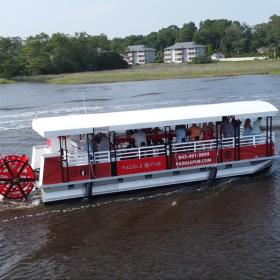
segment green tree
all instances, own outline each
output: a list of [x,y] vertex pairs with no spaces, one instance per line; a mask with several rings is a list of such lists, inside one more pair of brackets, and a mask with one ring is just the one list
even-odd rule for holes
[[25,62],[25,70],[26,74],[30,75],[45,74],[50,73],[52,70],[52,65],[49,50],[48,44],[49,42],[49,37],[46,33],[42,33],[33,37],[32,36],[28,37],[22,50],[23,57]]
[[190,23],[185,23],[182,28],[178,31],[176,38],[176,42],[188,42],[193,40],[193,37],[197,29],[194,22],[188,22]]
[[126,52],[127,45],[126,44],[125,39],[121,38],[113,38],[111,41],[111,48],[113,51],[124,55]]
[[158,49],[161,50],[174,44],[176,40],[177,32],[178,34],[179,29],[176,25],[172,25],[168,27],[160,30],[159,29],[158,36]]
[[225,19],[220,19],[218,20],[211,20],[201,21],[200,24],[198,31],[195,33],[193,39],[195,42],[210,46],[211,51],[212,50],[217,51],[221,50],[222,41],[225,36],[225,30],[231,25],[231,21],[229,21]]
[[145,44],[145,39],[143,35],[132,35],[125,37],[126,46],[133,45],[140,45]]
[[164,61],[164,50],[160,50],[156,52],[156,62],[160,63]]
[[158,33],[156,32],[152,32],[148,34],[145,38],[145,44],[149,47],[157,49],[159,48]]
[[99,71],[100,70],[117,69],[127,68],[128,67],[128,63],[125,61],[121,55],[115,52],[106,51],[99,54],[97,62]]
[[264,23],[256,25],[252,28],[252,32],[251,45],[252,49],[256,51],[257,49],[262,47],[266,47],[269,45],[268,40],[268,27],[267,23]]
[[240,53],[245,47],[245,39],[243,35],[241,26],[239,22],[233,22],[232,24],[225,29],[225,33],[222,40],[222,44],[221,47],[224,53],[229,54],[229,55],[234,54],[240,54]]
[[0,37],[0,77],[8,78],[13,76],[20,75],[24,73],[24,62],[22,59],[21,50],[22,52],[22,41],[19,37],[7,38]]
[[273,50],[273,55],[275,59],[279,54],[280,46],[280,16],[274,15],[272,16],[271,16],[269,21],[268,24],[268,32],[269,30],[267,37],[270,48]]
[[69,73],[82,70],[80,68],[80,64],[77,60],[77,56],[76,55],[77,53],[75,48],[77,44],[74,44],[75,39],[68,35],[67,35],[60,33],[56,33],[54,34],[53,34],[49,41],[50,54],[51,60],[55,73]]

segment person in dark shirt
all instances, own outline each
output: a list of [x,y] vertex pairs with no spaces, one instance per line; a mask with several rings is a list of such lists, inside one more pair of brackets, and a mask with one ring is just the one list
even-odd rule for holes
[[229,117],[223,117],[222,120],[222,125],[223,137],[226,138],[234,137],[234,127]]

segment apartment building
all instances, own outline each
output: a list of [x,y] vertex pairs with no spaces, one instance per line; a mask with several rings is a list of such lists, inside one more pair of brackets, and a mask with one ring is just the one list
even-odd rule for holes
[[173,45],[164,49],[164,62],[167,63],[179,63],[192,61],[195,57],[201,56],[205,55],[205,48],[207,48],[203,45],[196,44],[195,42],[184,42],[180,43],[176,43]]
[[128,46],[127,54],[128,58],[128,63],[131,64],[141,64],[152,63],[155,61],[156,57],[156,50],[152,48],[147,47],[144,45],[135,45],[131,46]]

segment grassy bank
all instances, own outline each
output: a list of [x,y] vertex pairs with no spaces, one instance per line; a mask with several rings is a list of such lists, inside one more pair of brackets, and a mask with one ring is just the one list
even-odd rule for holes
[[88,72],[68,74],[50,75],[43,75],[27,77],[18,77],[14,80],[28,82],[42,82],[58,84],[71,84],[94,83],[125,82],[124,81],[154,80],[163,79],[185,78],[198,77],[232,76],[255,74],[280,74],[280,60],[267,60],[265,61],[228,62],[213,63],[209,64],[152,64],[140,66],[135,66],[130,69],[105,71]]
[[0,79],[0,84],[8,84],[16,82],[14,81],[1,78]]

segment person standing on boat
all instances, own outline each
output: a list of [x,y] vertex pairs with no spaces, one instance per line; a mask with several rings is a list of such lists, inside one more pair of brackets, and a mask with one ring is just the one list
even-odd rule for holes
[[135,129],[134,131],[134,135],[135,145],[136,147],[140,147],[147,146],[147,136],[144,130],[144,129],[139,130]]
[[226,138],[234,137],[234,127],[232,123],[231,121],[230,123],[230,118],[228,117],[223,117],[222,120],[222,125],[223,137]]
[[97,142],[98,150],[99,151],[108,151],[110,149],[109,144],[109,139],[105,134],[99,133],[98,133],[95,138],[96,144]]
[[205,123],[204,122],[202,129],[202,140],[209,140],[214,139],[214,131],[212,127],[212,125]]
[[182,143],[186,142],[187,133],[186,128],[186,126],[184,125],[178,125],[175,127],[176,137],[176,143]]
[[258,117],[257,120],[256,119],[253,123],[253,125],[252,129],[251,134],[258,135],[262,134],[261,133],[261,125],[262,117]]
[[247,118],[244,123],[244,127],[243,136],[247,136],[251,135],[252,131],[251,120],[248,118]]
[[198,141],[200,138],[201,133],[202,129],[194,123],[189,129],[188,132],[189,130],[189,134],[192,141]]

